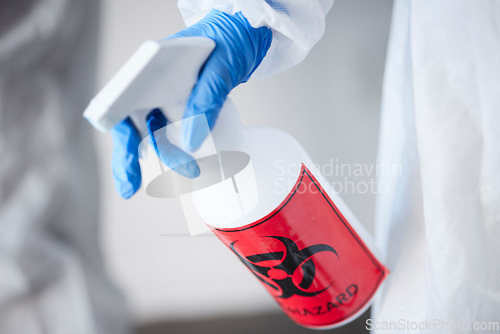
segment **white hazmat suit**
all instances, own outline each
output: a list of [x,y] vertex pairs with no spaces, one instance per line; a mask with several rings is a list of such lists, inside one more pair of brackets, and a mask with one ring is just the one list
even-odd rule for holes
[[[389,191],[378,196],[376,224],[376,236],[385,256],[385,262],[392,272],[377,298],[374,309],[374,321],[399,324],[392,332],[419,333],[456,333],[458,325],[466,333],[471,332],[478,326],[497,326],[500,319],[500,101],[500,2],[496,0],[473,1],[467,0],[399,0],[394,3],[393,23],[386,66],[380,138],[380,164],[401,166],[402,174],[382,176],[379,181],[389,185]],[[300,62],[323,33],[325,17],[334,0],[219,0],[205,1],[179,0],[179,7],[187,24],[193,24],[213,8],[232,14],[240,10],[254,27],[266,25],[273,29],[274,39],[268,55],[254,74],[261,77],[279,72]]]
[[82,119],[81,114],[93,91],[96,53],[98,6],[95,0],[18,0],[0,2],[0,298],[0,334],[103,334],[128,332],[123,299],[106,275],[101,262],[98,228],[98,188],[95,156],[92,148],[91,127]]

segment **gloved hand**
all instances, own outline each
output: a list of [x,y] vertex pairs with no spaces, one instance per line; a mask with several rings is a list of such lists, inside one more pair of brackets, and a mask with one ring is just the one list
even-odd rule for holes
[[[271,44],[272,38],[272,31],[266,27],[253,28],[241,13],[230,15],[213,9],[209,14],[197,23],[168,38],[192,37],[208,37],[215,41],[215,48],[200,72],[199,78],[189,97],[183,118],[194,116],[204,113],[211,131],[229,92],[238,85],[248,80],[264,58]],[[111,130],[112,139],[114,143],[112,163],[113,175],[117,192],[124,198],[129,198],[138,190],[141,184],[141,174],[139,164],[138,146],[141,139],[139,133],[129,117]],[[152,144],[163,163],[181,175],[192,178],[197,177],[200,172],[198,165],[188,154],[179,148],[169,143],[167,139],[152,136]],[[208,134],[197,128],[196,122],[188,121],[197,118],[191,118],[183,122],[181,141],[184,149],[192,152],[199,148]],[[147,117],[148,130],[150,135],[157,130],[165,126],[168,121],[159,109],[155,109]]]

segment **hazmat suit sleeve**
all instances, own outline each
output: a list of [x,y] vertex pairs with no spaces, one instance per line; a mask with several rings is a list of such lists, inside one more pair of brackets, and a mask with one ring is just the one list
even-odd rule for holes
[[266,56],[252,77],[264,78],[285,70],[299,63],[303,60],[314,45],[323,35],[325,28],[325,17],[333,4],[333,0],[178,0],[178,6],[186,24],[191,25],[203,18],[211,9],[217,9],[229,14],[234,14],[241,11],[253,27],[267,26],[273,30],[273,39],[272,44]]

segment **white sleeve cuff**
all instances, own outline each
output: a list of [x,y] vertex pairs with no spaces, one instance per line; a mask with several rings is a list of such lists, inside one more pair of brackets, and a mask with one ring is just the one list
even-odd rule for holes
[[283,71],[301,62],[324,33],[325,27],[325,17],[333,4],[333,0],[178,0],[178,6],[185,21],[188,26],[200,21],[210,10],[215,9],[222,11],[228,14],[234,14],[241,11],[253,27],[267,26],[273,30],[273,39],[272,44],[265,58],[254,73],[253,77],[264,78]]

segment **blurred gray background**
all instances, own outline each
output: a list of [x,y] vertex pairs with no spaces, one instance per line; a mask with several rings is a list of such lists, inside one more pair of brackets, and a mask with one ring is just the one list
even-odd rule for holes
[[[182,220],[182,211],[173,203],[149,198],[141,191],[132,200],[124,201],[115,194],[111,175],[110,158],[112,149],[110,138],[96,133],[96,143],[98,147],[103,199],[103,241],[107,263],[113,277],[127,295],[135,321],[146,326],[143,333],[150,333],[146,324],[168,322],[164,332],[183,333],[178,324],[185,322],[202,321],[208,334],[211,325],[219,324],[216,331],[238,332],[232,324],[251,321],[262,329],[307,332],[292,324],[278,314],[279,308],[260,284],[215,237],[184,238],[163,236],[169,225]],[[392,4],[392,0],[337,0],[328,16],[325,35],[301,65],[266,80],[252,80],[236,89],[232,94],[245,125],[271,125],[289,132],[300,142],[315,162],[321,165],[329,163],[372,166],[376,163],[380,96]],[[173,0],[103,0],[102,29],[100,45],[99,78],[98,88],[102,87],[144,40],[163,38],[183,28],[184,24]],[[340,193],[359,219],[372,231],[375,195],[372,191],[364,191],[364,186],[356,190],[342,189]],[[348,175],[327,175],[330,181],[361,183],[366,184],[376,176],[365,172],[362,176]],[[214,317],[225,321],[208,320]],[[276,321],[274,328],[268,323]]]

